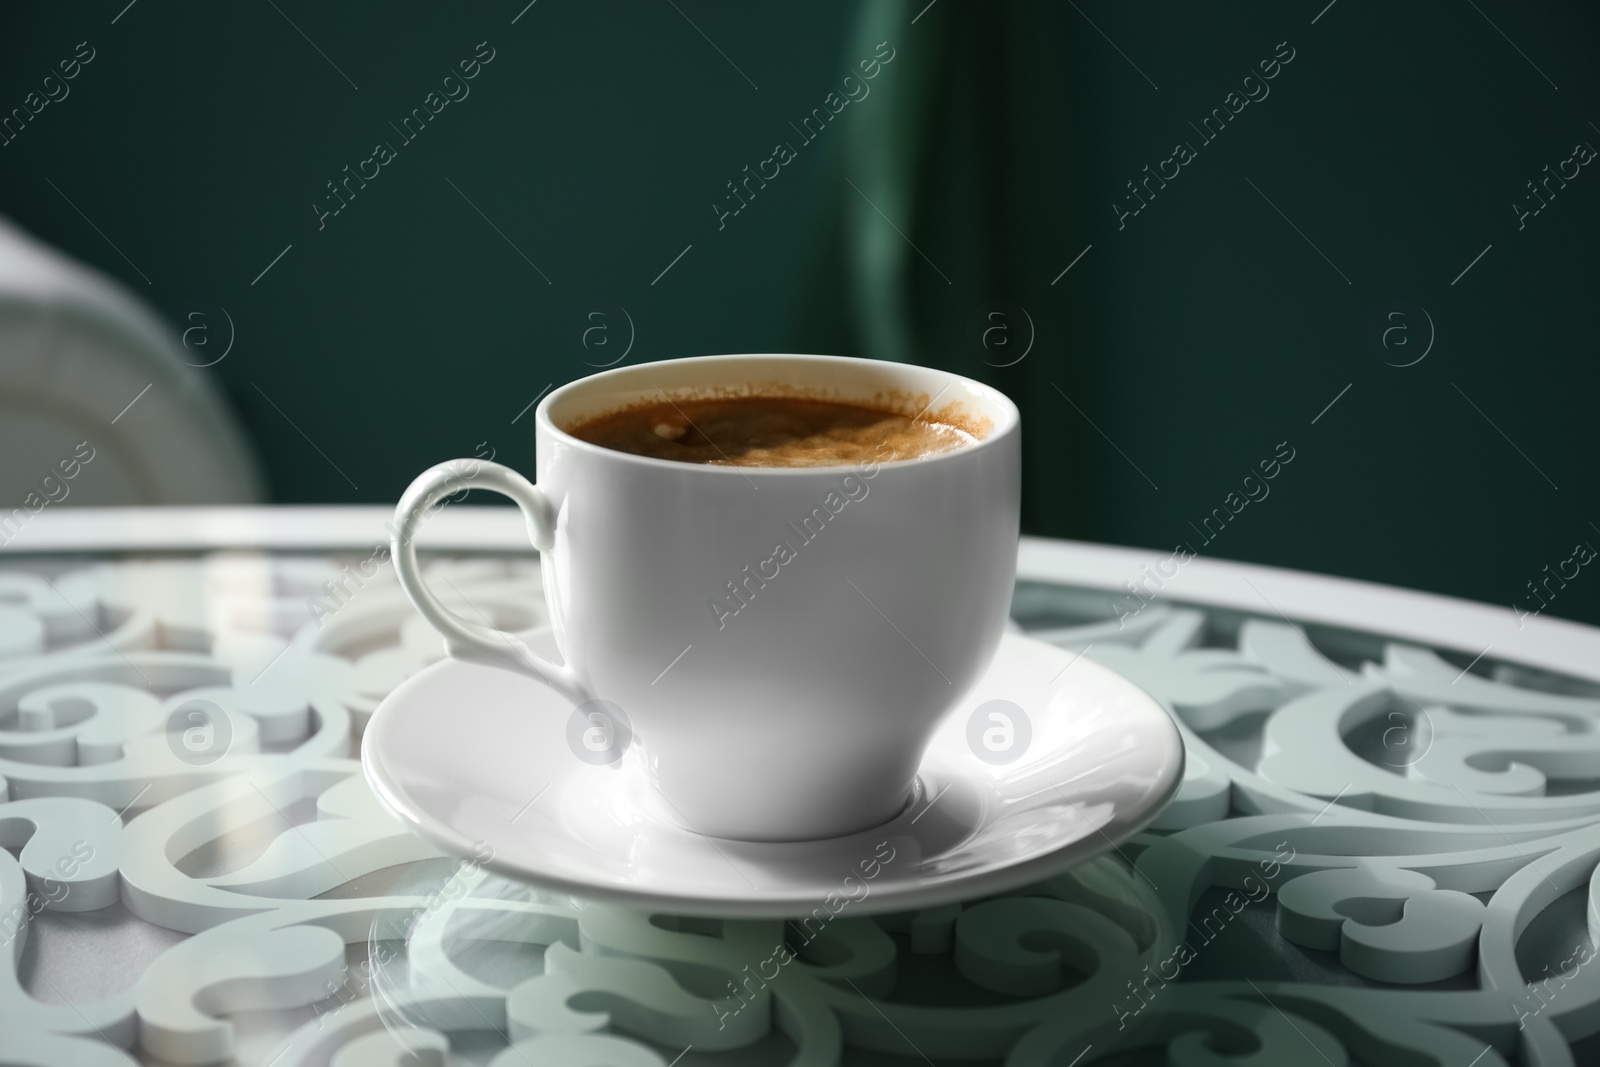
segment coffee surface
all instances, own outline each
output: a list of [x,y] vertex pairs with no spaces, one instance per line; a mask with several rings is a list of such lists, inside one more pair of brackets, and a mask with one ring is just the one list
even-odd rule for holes
[[945,452],[976,441],[975,436],[954,425],[846,403],[795,398],[754,396],[728,399],[662,401],[621,410],[580,422],[566,432],[589,443],[633,454],[688,463],[758,467],[800,467],[846,465],[908,459]]

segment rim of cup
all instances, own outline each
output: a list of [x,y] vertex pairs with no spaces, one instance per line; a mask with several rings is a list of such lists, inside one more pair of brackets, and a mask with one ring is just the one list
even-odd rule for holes
[[[960,447],[929,455],[885,461],[880,466],[897,467],[929,463],[966,456],[991,448],[1018,430],[1021,415],[1012,400],[996,388],[953,372],[918,365],[855,357],[791,353],[732,353],[677,358],[610,369],[571,381],[551,391],[535,409],[535,425],[566,447],[616,460],[636,463],[682,472],[697,470],[712,476],[745,476],[758,471],[763,475],[802,476],[856,471],[858,464],[790,467],[695,463],[639,455],[585,441],[570,434],[550,417],[553,407],[584,391],[603,387],[605,383],[637,377],[648,387],[649,369],[681,368],[725,361],[786,361],[854,366],[891,374],[899,367],[912,376],[928,376],[945,381],[945,389],[960,382],[983,406],[979,413],[993,422],[988,434]],[[832,402],[871,407],[866,402],[841,399]],[[929,407],[939,399],[939,394],[932,394]]]

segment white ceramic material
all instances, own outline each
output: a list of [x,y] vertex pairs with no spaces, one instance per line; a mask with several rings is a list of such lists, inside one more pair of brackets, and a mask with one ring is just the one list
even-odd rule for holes
[[[985,671],[1002,633],[1011,596],[1018,540],[1019,422],[1014,404],[992,388],[942,371],[877,361],[815,356],[763,355],[682,359],[609,371],[566,385],[543,400],[536,412],[538,486],[500,465],[464,459],[430,468],[408,488],[397,509],[392,551],[403,587],[458,659],[507,667],[546,681],[566,702],[525,701],[559,724],[573,706],[597,699],[620,709],[641,742],[647,772],[679,822],[709,836],[754,840],[827,838],[881,824],[906,806],[926,742],[939,721]],[[686,464],[628,454],[578,441],[561,427],[644,400],[712,394],[734,387],[760,393],[778,386],[840,400],[905,406],[906,413],[965,417],[987,425],[981,441],[932,457],[862,467],[750,468]],[[541,660],[494,629],[452,614],[421,581],[410,531],[443,497],[466,487],[489,488],[515,499],[542,554],[546,596],[564,666]]]
[[[847,917],[969,899],[1035,881],[1076,865],[1137,833],[1165,806],[1183,777],[1183,745],[1175,725],[1158,703],[1122,677],[1085,659],[1021,635],[1006,634],[986,674],[937,730],[916,773],[916,789],[906,807],[879,826],[824,840],[777,842],[716,840],[683,829],[661,808],[636,747],[609,767],[583,762],[568,748],[569,706],[557,692],[520,674],[451,660],[440,661],[404,682],[383,701],[366,730],[362,756],[365,773],[382,800],[414,829],[443,849],[480,858],[500,873],[584,896],[679,914],[750,918],[804,917],[817,909]],[[1006,764],[979,758],[983,735],[1000,723],[1017,751]],[[528,638],[536,652],[555,653],[547,632]],[[980,712],[973,728],[975,710],[1006,706],[1007,723]]]

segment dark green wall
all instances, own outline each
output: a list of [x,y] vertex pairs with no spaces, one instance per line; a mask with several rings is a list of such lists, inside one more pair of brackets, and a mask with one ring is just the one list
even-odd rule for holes
[[[915,156],[925,180],[899,224],[951,283],[914,255],[903,277],[917,321],[915,357],[987,378],[1018,396],[1028,419],[1029,532],[1090,538],[1352,575],[1507,604],[1596,531],[1593,309],[1600,170],[1590,165],[1520,230],[1511,205],[1583,140],[1600,147],[1595,55],[1600,11],[1585,3],[1305,1],[1222,4],[967,4],[874,6],[898,55],[845,124],[867,122],[901,75],[930,114]],[[709,352],[827,349],[868,353],[828,272],[834,243],[881,219],[833,211],[860,165],[848,129],[830,129],[723,231],[710,206],[858,61],[858,4],[535,3],[453,4],[170,3],[117,1],[8,10],[0,19],[0,103],[11,108],[84,39],[97,51],[70,88],[0,154],[0,208],[43,238],[121,279],[176,321],[195,306],[226,305],[238,324],[237,346],[214,372],[260,447],[278,501],[392,501],[417,469],[488,443],[514,465],[531,463],[531,433],[511,419],[547,385],[578,377],[621,350],[582,347],[588,313],[628,311],[638,331],[630,362]],[[495,59],[323,230],[313,208],[346,163],[353,168],[483,40]],[[1014,368],[970,342],[972,317],[996,299],[1027,309],[1038,331],[1034,349]],[[1190,129],[1286,40],[1295,57],[1210,145]],[[1295,460],[1208,545],[1192,530],[1285,440]],[[1181,140],[1197,144],[1197,158],[1121,230],[1111,205]],[[1552,614],[1600,622],[1600,575],[1582,571],[1549,607]],[[1373,321],[1406,309],[1414,348],[1384,351]],[[349,482],[263,399],[264,392],[348,475]],[[1426,360],[1400,369],[1425,341],[1421,307],[1437,333]]]

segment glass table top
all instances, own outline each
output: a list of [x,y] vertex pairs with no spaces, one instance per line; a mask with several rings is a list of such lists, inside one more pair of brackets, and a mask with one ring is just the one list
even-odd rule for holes
[[[1149,830],[1072,872],[999,896],[894,916],[841,917],[809,941],[792,924],[640,914],[507,881],[412,836],[370,793],[357,760],[363,729],[386,693],[444,653],[369,545],[317,548],[298,543],[226,549],[143,537],[130,550],[60,551],[44,538],[0,556],[0,937],[0,1063],[113,1063],[627,1065],[1410,1063],[1446,1066],[1600,1063],[1600,968],[1589,968],[1600,927],[1600,631],[1540,618],[1517,630],[1508,610],[1240,565],[1194,560],[1170,587],[1124,586],[1165,554],[1028,541],[1012,609],[1017,628],[1119,671],[1158,698],[1181,724],[1189,761],[1180,794]],[[545,621],[536,557],[490,537],[427,557],[427,566],[511,629]]]

